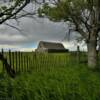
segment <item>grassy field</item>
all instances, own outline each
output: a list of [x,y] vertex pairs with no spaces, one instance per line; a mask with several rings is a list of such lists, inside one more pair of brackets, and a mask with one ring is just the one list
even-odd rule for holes
[[[46,58],[47,61],[52,61],[50,60],[54,61],[53,57],[55,56],[57,59],[57,56],[61,56],[62,59],[56,60],[58,62],[54,63],[58,65],[47,64],[47,67],[45,64],[40,66],[37,71],[36,65],[33,65],[36,67],[33,67],[31,71],[27,72],[19,73],[16,77],[15,79],[10,78],[6,73],[1,73],[0,78],[0,98],[3,98],[3,100],[6,100],[7,97],[10,100],[100,100],[100,72],[98,71],[93,71],[87,68],[87,65],[83,63],[77,63],[76,56],[72,57],[70,56],[72,55],[67,55],[67,60],[68,60],[66,64],[64,60],[65,55],[66,54],[59,54],[61,55],[55,54],[52,55],[50,55],[48,59]],[[46,60],[42,58],[42,61],[41,60],[38,63],[44,62],[43,61]],[[40,59],[40,57],[38,56],[39,58],[37,59]],[[40,56],[42,57],[41,54]],[[83,59],[82,56],[81,58]],[[36,63],[38,62],[34,62]],[[39,69],[40,67],[40,71]],[[51,56],[51,59],[50,57]],[[64,64],[63,62],[64,61]]]

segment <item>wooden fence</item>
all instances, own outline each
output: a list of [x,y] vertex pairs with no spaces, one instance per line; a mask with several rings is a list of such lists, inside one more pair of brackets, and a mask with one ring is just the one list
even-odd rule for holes
[[[57,54],[52,53],[54,54],[50,53],[52,54],[47,53],[43,53],[29,52],[22,52],[18,51],[14,52],[10,50],[8,51],[10,52],[4,52],[3,48],[1,53],[4,60],[5,58],[5,60],[4,62],[1,58],[2,62],[3,69],[4,71],[6,67],[7,70],[7,66],[9,67],[9,71],[10,71],[16,74],[16,73],[21,72],[25,72],[33,70],[36,71],[43,71],[41,70],[45,71],[47,70],[51,71],[53,68],[58,67],[62,67],[66,66],[65,67],[69,64],[73,64],[78,62],[79,63],[79,61],[77,61],[76,57],[77,57],[77,53],[67,53],[61,54],[57,53]],[[79,60],[79,56],[78,58]]]
[[[25,55],[24,53],[19,51],[13,52],[12,53],[10,49],[9,52],[4,52],[2,48],[2,53],[5,59],[6,58],[7,59],[7,63],[11,66],[12,69],[16,71],[14,72],[18,72],[29,71],[31,66],[33,66],[31,64],[32,60],[32,58],[31,60],[29,55]],[[5,65],[3,61],[3,70],[5,67]]]

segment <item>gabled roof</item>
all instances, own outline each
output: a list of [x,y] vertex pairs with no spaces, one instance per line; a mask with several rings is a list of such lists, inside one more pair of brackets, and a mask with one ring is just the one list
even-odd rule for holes
[[39,45],[41,45],[45,48],[50,49],[65,49],[62,43],[51,42],[41,41],[40,41]]

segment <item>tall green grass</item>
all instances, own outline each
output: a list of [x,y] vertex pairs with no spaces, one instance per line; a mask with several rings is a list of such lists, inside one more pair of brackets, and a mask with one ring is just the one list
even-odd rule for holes
[[80,66],[72,65],[74,66],[61,67],[55,68],[51,71],[53,72],[48,71],[44,72],[36,72],[32,71],[31,73],[24,73],[19,75],[14,79],[9,78],[11,77],[4,76],[4,78],[1,78],[0,81],[0,97],[12,98],[13,96],[15,99],[16,100],[99,100],[100,98],[100,73],[91,71],[88,69],[83,65],[78,65]]

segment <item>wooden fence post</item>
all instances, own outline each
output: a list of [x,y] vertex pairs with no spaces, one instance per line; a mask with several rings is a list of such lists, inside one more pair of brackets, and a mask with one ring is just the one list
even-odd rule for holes
[[14,62],[15,56],[13,51],[12,54],[12,65],[14,71]]
[[26,72],[28,69],[28,56],[26,56]]
[[80,61],[80,48],[81,47],[77,46],[77,58],[78,64]]
[[23,53],[21,51],[21,64],[22,62],[21,66],[22,68],[21,69],[23,73],[23,67],[24,69],[23,62]]
[[31,58],[29,56],[29,71],[31,68]]
[[16,50],[15,54],[16,66],[16,73],[18,69],[17,70],[18,66],[18,60],[16,59],[18,59],[17,55],[17,51]]
[[20,55],[20,51],[18,52],[18,56],[19,62],[18,60],[19,66],[19,73],[20,71],[20,66],[21,68],[20,64],[21,66]]
[[24,71],[26,71],[26,57],[24,55]]
[[12,60],[11,57],[11,50],[9,50],[9,64],[11,68],[12,63],[11,60]]
[[27,65],[27,72],[28,70],[28,56],[26,57]]
[[[3,61],[3,73],[5,69],[5,63]],[[4,57],[4,50],[2,48],[2,54]]]

